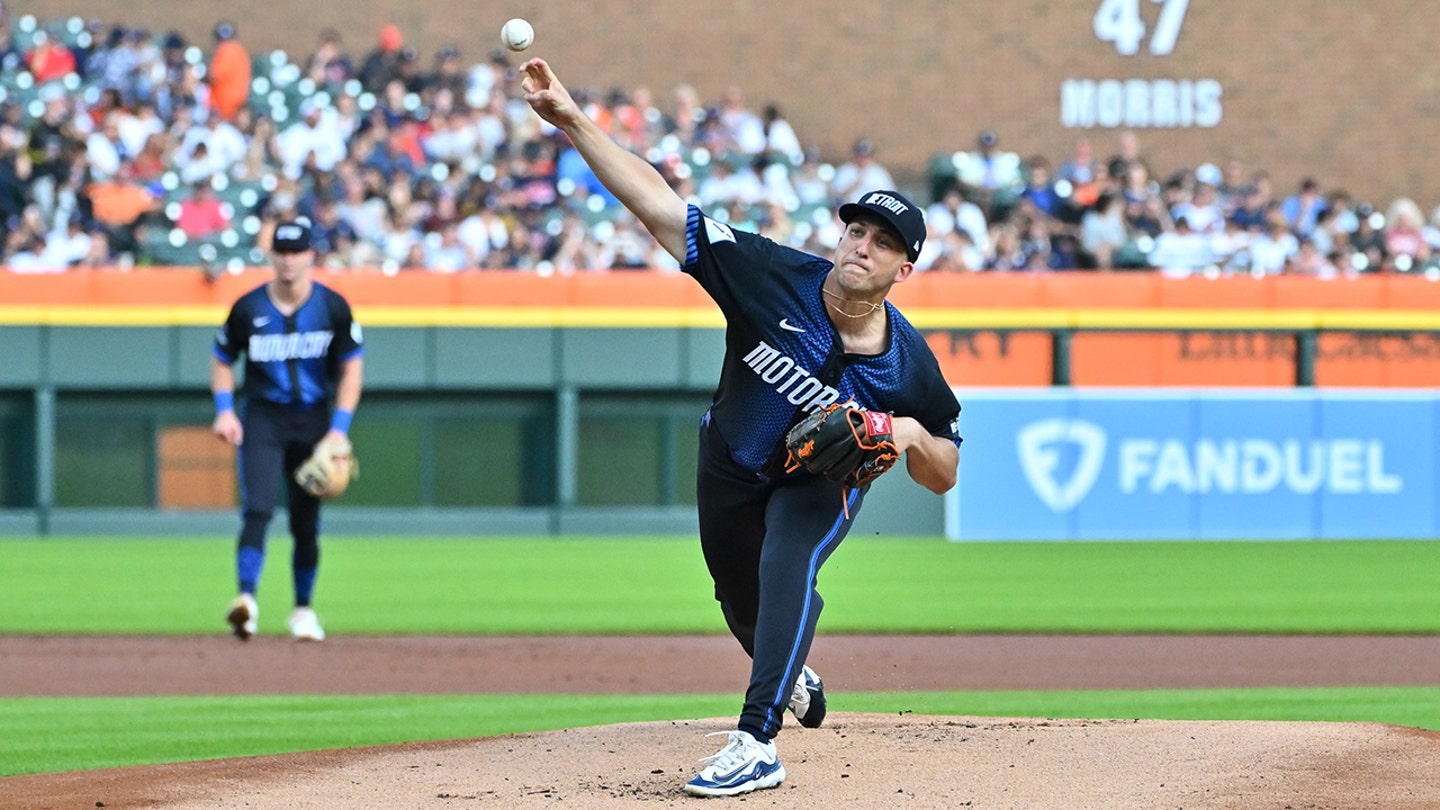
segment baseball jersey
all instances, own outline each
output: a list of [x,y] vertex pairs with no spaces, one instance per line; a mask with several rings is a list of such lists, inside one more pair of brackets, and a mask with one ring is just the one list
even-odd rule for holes
[[217,331],[213,346],[214,356],[227,365],[233,365],[243,353],[245,357],[243,392],[248,399],[259,399],[282,405],[311,406],[328,402],[341,363],[363,355],[362,331],[347,302],[340,294],[319,283],[314,283],[310,297],[291,315],[286,316],[272,303],[263,285],[243,295],[235,302],[224,325]]
[[707,417],[729,446],[733,459],[745,468],[772,478],[783,475],[784,435],[804,412],[836,402],[853,401],[862,408],[915,418],[932,434],[960,443],[958,420],[960,407],[926,341],[894,306],[885,302],[890,343],[880,355],[847,354],[828,316],[820,287],[834,265],[829,260],[777,244],[770,239],[713,221],[692,205],[687,220],[687,253],[683,270],[697,280],[718,305],[726,318],[726,350],[719,382]]

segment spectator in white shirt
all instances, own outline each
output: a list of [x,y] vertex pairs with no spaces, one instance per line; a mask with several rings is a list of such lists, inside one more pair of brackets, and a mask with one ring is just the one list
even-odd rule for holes
[[46,249],[42,255],[49,262],[64,267],[75,266],[87,258],[92,249],[92,236],[84,230],[83,224],[78,216],[71,216],[63,227],[56,228],[46,238]]
[[961,183],[983,195],[988,202],[991,193],[1018,194],[1024,184],[1021,159],[1017,153],[999,149],[1000,139],[995,131],[986,129],[977,136],[977,148],[971,152],[958,152],[954,157],[957,178]]
[[1254,239],[1249,249],[1251,273],[1256,276],[1280,274],[1284,272],[1287,264],[1299,251],[1299,240],[1290,230],[1283,214],[1277,206],[1266,213],[1266,230]]
[[5,261],[6,269],[14,273],[39,273],[62,272],[66,269],[65,264],[57,264],[45,257],[46,245],[44,237],[30,234],[17,229],[8,241],[12,244],[12,249]]
[[459,223],[457,236],[469,249],[476,264],[482,264],[492,251],[502,248],[509,242],[509,229],[504,218],[490,208],[482,206]]
[[347,177],[343,182],[343,197],[337,207],[339,217],[348,224],[350,228],[363,237],[379,232],[383,226],[388,213],[385,200],[379,196],[370,193],[363,176]]
[[[246,138],[235,126],[212,113],[199,125],[192,127],[185,133],[175,156],[176,164],[183,170],[191,163],[201,164],[189,173],[203,177],[226,172],[246,156],[247,148]],[[202,144],[206,147],[204,157],[197,155],[197,147]]]
[[1164,231],[1156,237],[1154,247],[1148,256],[1149,263],[1167,277],[1183,278],[1211,266],[1214,262],[1209,236],[1195,232],[1184,216],[1175,220],[1174,229]]
[[731,162],[743,160],[740,155],[718,157],[710,166],[710,174],[702,181],[696,191],[701,207],[727,207],[733,204],[752,205],[765,198],[765,188],[760,179],[748,165],[736,167]]
[[1080,247],[1098,269],[1112,269],[1117,255],[1129,241],[1129,235],[1125,220],[1123,203],[1115,192],[1109,190],[1100,193],[1094,205],[1082,215],[1080,226]]
[[125,157],[124,148],[120,142],[118,123],[118,119],[115,113],[108,113],[103,120],[100,129],[90,134],[85,141],[85,159],[92,176],[97,180],[103,181],[114,177],[118,172],[122,161]]
[[434,127],[421,137],[421,144],[426,154],[431,160],[452,164],[459,164],[465,157],[475,155],[478,145],[478,138],[466,112],[457,109],[452,111],[435,122]]
[[466,102],[470,108],[482,108],[488,106],[495,90],[503,88],[507,74],[511,69],[503,50],[496,49],[491,51],[488,61],[474,65],[470,68],[467,79]]
[[1212,235],[1223,230],[1225,216],[1219,203],[1218,192],[1214,186],[1203,182],[1197,182],[1189,200],[1177,204],[1170,210],[1173,218],[1185,217],[1192,229],[1199,233]]
[[926,221],[938,234],[943,235],[955,230],[961,230],[966,233],[968,243],[983,253],[988,250],[989,244],[988,224],[983,211],[973,202],[967,199],[960,188],[954,185],[947,187],[940,200],[934,203],[926,209]]
[[134,112],[119,111],[117,122],[120,140],[127,155],[134,156],[141,154],[150,136],[167,131],[165,123],[159,116],[152,101],[141,100],[136,102]]
[[1255,238],[1255,234],[1243,228],[1240,223],[1232,219],[1226,219],[1222,230],[1210,236],[1212,253],[1218,265],[1225,271],[1245,270],[1249,267],[1250,261],[1249,249]]
[[804,160],[804,152],[797,136],[790,124],[782,115],[777,105],[771,104],[763,108],[761,119],[766,142],[765,152],[775,157],[782,158],[792,166],[799,166]]
[[443,272],[455,272],[477,266],[477,261],[469,248],[459,237],[457,224],[451,223],[443,226],[438,233],[427,234],[424,238],[424,264],[428,270]]
[[851,160],[837,168],[832,183],[832,191],[836,199],[844,201],[853,201],[861,193],[868,190],[887,190],[896,188],[895,182],[889,170],[875,159],[875,145],[868,139],[860,139],[853,145]]
[[323,109],[312,97],[302,102],[301,111],[302,119],[281,132],[278,139],[284,174],[291,179],[299,178],[306,169],[322,172],[329,172],[347,155],[346,141],[335,128],[327,125],[323,120]]
[[743,90],[732,84],[725,89],[718,113],[726,149],[750,156],[756,155],[765,150],[767,143],[764,126],[759,116],[745,105]]

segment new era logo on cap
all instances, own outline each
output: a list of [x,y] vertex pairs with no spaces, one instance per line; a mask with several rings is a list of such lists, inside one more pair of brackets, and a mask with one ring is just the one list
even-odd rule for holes
[[311,231],[308,223],[304,218],[280,223],[276,228],[272,242],[274,251],[284,253],[298,253],[309,249],[311,245]]
[[876,216],[891,226],[899,235],[906,246],[908,258],[913,262],[917,259],[923,246],[926,231],[923,213],[899,192],[888,190],[878,190],[865,193],[856,203],[848,203],[840,207],[839,214],[842,220],[848,223],[862,214],[868,213]]

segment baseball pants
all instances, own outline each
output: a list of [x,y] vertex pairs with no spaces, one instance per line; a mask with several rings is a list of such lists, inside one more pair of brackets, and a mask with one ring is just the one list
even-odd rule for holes
[[729,629],[752,659],[752,671],[738,727],[762,739],[770,739],[780,730],[793,687],[808,656],[823,603],[816,586],[819,569],[843,540],[863,500],[863,490],[849,491],[848,517],[840,485],[819,476],[804,475],[773,484],[734,462],[721,436],[709,425],[702,427],[697,478],[697,495],[702,551]]
[[302,409],[260,401],[246,402],[243,418],[244,439],[239,449],[239,469],[241,482],[242,524],[238,545],[240,590],[255,593],[265,552],[267,530],[277,503],[280,481],[283,476],[289,510],[289,529],[294,541],[292,567],[297,604],[307,606],[319,560],[318,538],[320,501],[303,490],[294,480],[293,473],[311,454],[315,444],[328,432],[330,416],[325,406]]

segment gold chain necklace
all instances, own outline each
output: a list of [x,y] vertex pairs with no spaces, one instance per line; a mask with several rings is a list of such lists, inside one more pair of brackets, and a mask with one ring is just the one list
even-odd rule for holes
[[884,300],[878,303],[863,301],[857,301],[845,298],[822,287],[821,290],[822,294],[827,295],[839,301],[849,304],[867,305],[870,309],[863,313],[859,314],[852,314],[847,312],[835,305],[831,305],[832,309],[839,314],[848,318],[855,319],[864,318],[882,309],[884,305]]

